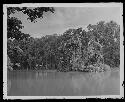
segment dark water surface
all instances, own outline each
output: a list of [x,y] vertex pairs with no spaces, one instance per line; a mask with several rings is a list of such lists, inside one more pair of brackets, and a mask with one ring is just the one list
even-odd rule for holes
[[28,72],[24,71],[15,71],[11,72],[8,72],[8,96],[71,96],[73,95],[78,96],[105,95],[119,95],[120,93],[120,78],[119,71],[115,72],[105,72],[96,74],[94,73],[75,72],[42,72],[32,71]]

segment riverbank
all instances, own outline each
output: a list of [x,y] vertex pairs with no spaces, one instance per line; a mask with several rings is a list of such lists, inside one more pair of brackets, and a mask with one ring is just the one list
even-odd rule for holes
[[[30,68],[29,70],[26,69],[18,69],[18,70],[8,70],[8,71],[21,71],[21,72],[24,71],[25,72],[25,71],[28,71],[28,72],[32,71],[33,72],[34,71],[34,72],[94,72],[94,71],[90,71],[90,70],[71,70],[71,71],[60,71],[60,70],[55,70],[54,68],[53,70],[47,70],[47,69],[38,69],[38,70],[31,70]],[[110,70],[106,70],[104,71],[105,72],[105,71],[113,71],[114,72],[120,71],[120,68],[119,67],[110,68]],[[98,71],[98,72],[102,72],[102,71]],[[97,71],[96,71],[97,72]]]

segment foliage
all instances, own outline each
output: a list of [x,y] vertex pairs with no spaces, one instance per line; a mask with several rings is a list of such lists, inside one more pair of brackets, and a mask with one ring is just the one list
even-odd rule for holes
[[7,15],[9,16],[11,14],[17,12],[15,11],[21,12],[19,11],[23,12],[23,13],[28,15],[28,19],[32,22],[33,21],[37,18],[43,17],[43,12],[47,12],[49,11],[53,13],[55,12],[53,11],[55,11],[53,7],[36,7],[32,8],[28,7],[8,7],[7,10]]
[[12,39],[14,38],[18,40],[19,40],[30,37],[30,36],[29,34],[25,34],[20,31],[20,29],[21,29],[23,28],[22,23],[21,21],[14,17],[11,17],[10,15],[15,13],[16,12],[23,12],[23,13],[28,15],[28,16],[27,20],[28,19],[32,22],[34,21],[35,23],[35,19],[38,18],[43,17],[43,12],[47,12],[49,11],[53,13],[54,13],[54,8],[52,7],[38,7],[31,9],[33,8],[25,7],[8,7],[7,10],[7,37]]
[[112,67],[116,66],[118,67],[120,63],[120,26],[116,23],[113,21],[107,22],[109,23],[105,23],[102,21],[98,23],[96,24],[98,25],[89,25],[88,28],[91,33],[96,37],[96,41],[99,42],[99,43],[102,47],[102,54],[104,57],[104,62]]
[[82,28],[74,29],[69,29],[61,35],[54,34],[52,35],[47,35],[40,38],[35,38],[29,37],[21,39],[16,39],[12,40],[8,39],[8,55],[12,61],[10,62],[15,63],[20,63],[21,65],[21,69],[35,69],[33,70],[40,69],[55,69],[59,71],[72,71],[70,70],[77,71],[92,70],[90,69],[94,68],[94,70],[98,70],[100,67],[99,72],[102,68],[103,70],[107,69],[104,67],[108,66],[113,67],[118,67],[120,64],[120,26],[114,22],[113,21],[105,23],[106,22],[101,21],[95,25],[88,25],[88,31],[83,30]]
[[[37,18],[43,17],[43,12],[47,12],[49,11],[53,13],[54,13],[54,8],[52,7],[38,7],[31,9],[33,8],[25,7],[8,7],[7,10],[7,39],[8,37],[7,45],[8,49],[7,50],[8,57],[13,61],[11,62],[15,65],[13,67],[17,64],[15,63],[20,63],[23,68],[25,67],[26,68],[30,66],[31,69],[31,66],[32,62],[35,66],[35,63],[33,62],[37,62],[34,60],[37,60],[34,54],[35,53],[35,49],[34,51],[31,46],[33,45],[34,47],[33,42],[34,44],[34,39],[31,38],[29,34],[25,34],[20,31],[23,28],[22,23],[20,20],[14,17],[11,17],[10,15],[15,13],[16,12],[23,12],[23,13],[28,15],[28,16],[27,20],[28,18],[32,23]],[[21,52],[19,51],[22,50]]]
[[7,29],[7,37],[13,39],[14,38],[18,40],[19,40],[30,37],[30,35],[29,34],[25,34],[20,31],[21,28],[22,30],[23,25],[22,27],[22,22],[16,18],[14,17],[10,17],[12,18],[8,18],[7,21],[7,26],[8,24]]

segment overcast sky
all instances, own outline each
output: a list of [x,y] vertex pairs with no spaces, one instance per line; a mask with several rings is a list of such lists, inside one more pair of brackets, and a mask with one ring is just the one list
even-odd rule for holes
[[21,20],[24,27],[22,30],[22,32],[29,34],[33,37],[40,37],[45,35],[56,34],[54,33],[61,34],[67,30],[67,29],[71,28],[75,28],[82,27],[84,29],[89,24],[94,24],[102,20],[107,22],[108,21],[113,20],[119,24],[120,20],[120,8],[116,7],[55,7],[55,13],[49,13],[51,12],[44,13],[44,15],[42,19],[37,19],[37,22],[35,23],[31,22],[28,20],[27,19],[27,15],[26,15],[21,12],[19,12],[13,15]]

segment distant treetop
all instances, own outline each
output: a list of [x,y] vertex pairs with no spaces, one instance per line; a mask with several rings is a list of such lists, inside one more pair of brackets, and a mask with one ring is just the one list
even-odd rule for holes
[[28,15],[28,19],[32,22],[37,18],[43,17],[43,12],[48,12],[49,11],[53,13],[54,13],[55,9],[52,7],[32,7],[34,8],[28,7],[8,7],[7,9],[7,13],[8,17],[11,13],[15,13],[15,11],[22,11],[23,13]]

